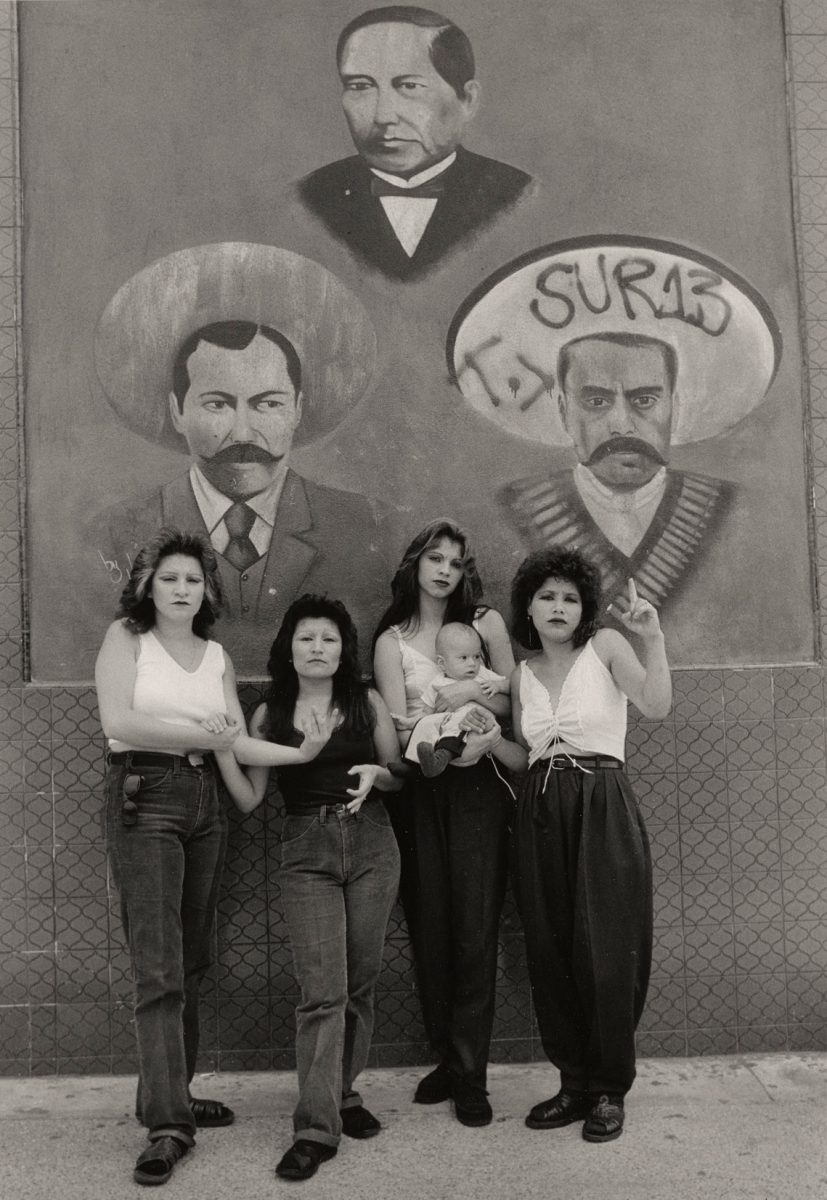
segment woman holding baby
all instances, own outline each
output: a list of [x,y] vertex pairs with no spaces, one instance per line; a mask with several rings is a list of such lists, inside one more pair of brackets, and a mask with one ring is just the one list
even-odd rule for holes
[[[510,797],[487,753],[502,737],[497,719],[509,711],[508,695],[476,670],[468,677],[450,677],[439,686],[438,706],[448,712],[468,706],[461,720],[463,745],[455,764],[430,779],[415,776],[391,810],[402,857],[401,893],[414,953],[426,1033],[440,1061],[415,1089],[415,1102],[428,1104],[453,1099],[457,1118],[465,1125],[487,1125],[493,1117],[486,1090],[487,1064],[494,1010],[498,924],[505,889]],[[407,747],[412,719],[424,714],[423,691],[443,673],[457,646],[443,646],[438,660],[437,639],[445,624],[471,627],[459,654],[480,655],[492,672],[507,680],[515,664],[502,616],[481,603],[482,588],[465,533],[452,522],[441,519],[426,526],[409,544],[391,584],[392,602],[378,625],[373,662],[377,687],[397,723],[401,748]]]

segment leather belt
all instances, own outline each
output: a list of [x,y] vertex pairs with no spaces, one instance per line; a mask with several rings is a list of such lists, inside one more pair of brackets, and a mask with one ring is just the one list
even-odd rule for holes
[[[596,755],[587,756],[581,755],[563,755],[553,755],[550,761],[553,769],[623,769],[624,764],[612,756]],[[540,759],[534,764],[536,768],[541,765],[548,767],[550,759]]]
[[109,751],[108,756],[108,762],[115,764],[125,763],[128,768],[154,768],[179,770],[183,767],[198,767],[209,766],[209,762],[205,761],[206,755],[201,752],[192,752],[186,755],[144,751],[136,751],[114,752]]

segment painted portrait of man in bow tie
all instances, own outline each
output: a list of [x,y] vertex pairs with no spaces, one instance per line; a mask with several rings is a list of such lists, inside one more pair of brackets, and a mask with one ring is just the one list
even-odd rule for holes
[[461,143],[465,129],[478,110],[480,98],[473,51],[467,35],[449,19],[429,10],[412,6],[390,6],[366,11],[348,24],[339,37],[336,58],[342,89],[342,107],[357,154],[316,170],[299,182],[300,201],[358,258],[389,277],[401,281],[419,279],[516,203],[528,190],[532,179],[524,171],[466,150]]

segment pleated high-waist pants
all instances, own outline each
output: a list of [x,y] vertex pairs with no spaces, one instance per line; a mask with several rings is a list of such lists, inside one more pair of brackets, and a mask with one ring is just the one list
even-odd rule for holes
[[548,760],[539,760],[527,774],[519,794],[512,847],[515,890],[524,927],[532,993],[543,1049],[561,1075],[561,1086],[567,1090],[621,1096],[629,1090],[635,1077],[635,1030],[643,1010],[650,972],[652,940],[652,879],[648,837],[631,787],[621,768],[549,768]]

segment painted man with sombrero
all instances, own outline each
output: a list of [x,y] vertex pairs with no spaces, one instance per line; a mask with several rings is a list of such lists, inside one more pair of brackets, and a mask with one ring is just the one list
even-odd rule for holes
[[449,337],[449,362],[461,390],[473,407],[505,429],[550,445],[572,446],[578,459],[574,467],[510,482],[497,492],[499,504],[530,550],[555,543],[576,546],[601,568],[605,593],[615,595],[634,576],[640,594],[659,607],[676,591],[727,513],[735,490],[730,482],[668,465],[672,446],[707,438],[731,428],[764,397],[777,366],[781,342],[771,312],[748,284],[716,263],[671,244],[641,239],[580,239],[537,250],[505,268],[476,291],[456,316]]
[[273,247],[229,243],[177,252],[135,276],[115,295],[99,325],[95,348],[98,371],[113,407],[143,437],[188,452],[190,468],[146,495],[111,507],[98,517],[94,543],[100,558],[128,565],[147,538],[163,524],[206,533],[217,553],[226,604],[219,635],[241,674],[263,674],[268,647],[289,603],[302,592],[325,592],[342,599],[366,635],[389,573],[382,552],[380,513],[368,498],[305,478],[289,466],[292,447],[334,429],[366,389],[375,357],[374,333],[362,309],[332,275],[313,262]]

